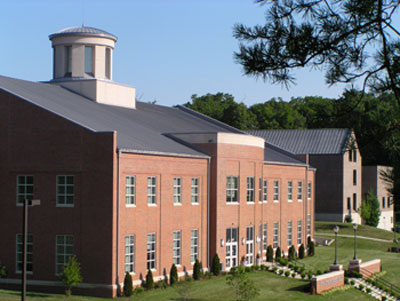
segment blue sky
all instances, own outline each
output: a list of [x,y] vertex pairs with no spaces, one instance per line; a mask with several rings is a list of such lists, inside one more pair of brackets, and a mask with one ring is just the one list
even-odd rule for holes
[[280,97],[287,101],[292,97],[312,95],[335,97],[341,95],[345,86],[340,85],[329,88],[325,83],[323,71],[303,70],[297,73],[297,84],[288,90],[280,86],[243,76],[241,66],[233,62],[233,52],[238,49],[238,41],[231,36],[234,23],[242,23],[252,25],[264,23],[264,9],[250,0],[80,0],[0,0],[0,29],[3,41],[9,41],[8,45],[4,43],[0,49],[0,75],[35,81],[45,81],[52,78],[52,52],[48,35],[66,27],[82,25],[83,18],[85,25],[100,28],[118,36],[118,41],[114,52],[113,73],[114,81],[136,87],[137,98],[143,101],[156,101],[160,104],[171,106],[189,101],[192,94],[200,95],[221,92],[232,94],[237,102],[243,102],[247,105],[263,102],[274,97]]

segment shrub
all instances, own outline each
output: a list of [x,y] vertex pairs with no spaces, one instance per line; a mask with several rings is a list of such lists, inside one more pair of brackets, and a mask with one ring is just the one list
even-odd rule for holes
[[369,288],[366,288],[366,291],[368,294],[371,293],[371,288],[367,287]]
[[321,270],[317,270],[316,273],[316,275],[321,275],[322,273],[322,271]]
[[204,273],[204,277],[209,278],[209,279],[212,278],[213,274],[210,272],[208,271]]
[[309,246],[309,250],[308,255],[310,256],[314,256],[315,254],[315,245],[313,241],[312,240]]
[[263,264],[260,266],[261,270],[266,270],[267,268],[267,266]]
[[138,295],[144,292],[144,288],[140,286],[138,286],[138,288],[137,286],[133,292],[133,295]]
[[311,271],[307,273],[308,280],[309,279],[311,279],[313,275],[313,273]]
[[287,278],[290,274],[290,271],[286,270],[288,271],[285,271],[285,275]]
[[367,194],[364,200],[362,200],[361,207],[360,206],[361,212],[361,216],[367,225],[375,227],[377,227],[377,226],[379,222],[379,218],[381,213],[380,209],[380,205],[376,195],[375,194],[371,189]]
[[7,276],[7,272],[6,267],[5,265],[0,263],[0,278],[6,278]]
[[275,253],[275,260],[278,261],[281,257],[281,250],[279,246],[278,246]]
[[300,248],[299,249],[299,258],[302,259],[305,257],[305,249],[304,244],[301,244]]
[[212,264],[211,271],[215,276],[219,275],[221,271],[221,267],[220,260],[218,254],[215,254],[213,258]]
[[145,286],[147,290],[148,290],[152,289],[154,285],[153,276],[151,270],[149,269],[146,276]]
[[132,278],[129,272],[126,272],[124,280],[123,295],[127,297],[130,297],[132,295],[133,291]]
[[294,265],[292,263],[288,263],[288,267],[291,269],[293,269]]
[[272,271],[276,273],[278,269],[277,267],[273,267],[272,270]]
[[279,275],[282,275],[284,273],[283,269],[280,269],[279,271]]
[[349,280],[346,276],[344,279],[344,283],[347,284],[349,284]]
[[269,262],[273,262],[273,249],[271,245],[270,244],[267,248],[267,261]]
[[201,267],[200,263],[198,259],[196,259],[196,260],[193,267],[193,279],[195,280],[199,280],[201,276]]
[[303,280],[305,279],[306,275],[303,271],[300,275]]
[[387,299],[386,296],[381,296],[381,300],[384,301],[388,300]]
[[252,280],[248,279],[248,275],[245,272],[243,267],[233,267],[230,271],[228,276],[226,277],[226,281],[228,285],[232,287],[236,294],[236,300],[251,300],[255,298],[259,293],[259,288],[257,288]]
[[290,246],[288,253],[288,260],[290,261],[294,260],[295,256],[295,248],[292,244],[292,246]]
[[291,276],[294,278],[295,278],[296,274],[295,272],[292,272]]
[[167,288],[168,284],[164,281],[159,281],[154,284],[154,288],[158,289],[162,289]]
[[355,281],[353,280],[351,280],[350,283],[353,287],[355,285]]
[[172,264],[170,271],[170,275],[169,280],[171,286],[175,285],[178,280],[177,269],[175,264]]
[[301,273],[305,272],[305,268],[304,267],[300,267],[299,272]]
[[359,284],[359,288],[358,286],[359,290],[363,291],[362,290],[364,289],[364,285],[363,284]]
[[66,295],[69,296],[71,295],[71,290],[73,286],[77,286],[78,285],[82,282],[82,278],[80,269],[80,265],[75,255],[71,257],[69,257],[68,262],[64,267],[63,271],[61,275],[61,280],[66,287]]
[[251,272],[252,271],[251,267],[247,267],[249,266],[245,267],[245,272]]
[[349,277],[357,278],[361,278],[363,277],[362,274],[356,271],[350,271],[349,273]]
[[347,223],[352,223],[352,216],[350,215],[346,215],[344,220],[346,224]]
[[288,262],[288,260],[284,258],[280,258],[279,261],[280,264],[284,266],[287,266]]

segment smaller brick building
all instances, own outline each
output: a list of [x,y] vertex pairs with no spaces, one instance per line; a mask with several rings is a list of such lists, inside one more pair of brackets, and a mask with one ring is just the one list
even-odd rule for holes
[[41,205],[30,209],[28,247],[28,286],[30,290],[62,291],[59,275],[70,256],[76,255],[82,267],[83,282],[77,289],[80,293],[113,297],[121,290],[125,272],[131,273],[135,285],[141,284],[148,270],[152,270],[156,282],[167,277],[172,264],[176,264],[180,275],[190,274],[196,258],[208,269],[213,256],[218,253],[225,271],[239,264],[243,256],[247,265],[255,264],[258,254],[264,260],[267,246],[281,247],[285,253],[291,245],[298,247],[313,235],[315,170],[288,152],[255,137],[181,106],[172,108],[136,101],[134,88],[112,82],[112,53],[117,37],[90,26],[64,29],[50,36],[54,52],[54,78],[44,84],[0,76],[0,218],[7,227],[0,228],[0,236],[6,248],[0,248],[0,261],[6,265],[9,277],[0,280],[0,287],[19,288],[22,265],[22,200],[27,199],[41,199]]

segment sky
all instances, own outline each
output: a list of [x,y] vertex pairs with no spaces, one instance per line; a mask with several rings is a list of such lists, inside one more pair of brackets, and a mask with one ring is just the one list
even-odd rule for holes
[[256,103],[264,102],[274,97],[289,101],[291,97],[320,96],[336,98],[342,94],[346,86],[340,85],[329,87],[325,84],[324,71],[302,70],[296,73],[298,83],[289,89],[244,76],[241,66],[233,61],[233,53],[238,50],[238,42],[232,35],[233,26],[237,23],[249,25],[264,24],[264,8],[250,0],[59,0],[0,0],[0,30],[3,42],[0,48],[0,75],[34,81],[46,81],[52,78],[52,50],[48,35],[66,27],[85,25],[98,28],[116,35],[118,39],[113,54],[113,81],[136,87],[136,98],[142,101],[155,101],[159,104],[171,106],[188,102],[193,94],[202,95],[220,92],[232,94],[237,102],[242,102],[249,106]]

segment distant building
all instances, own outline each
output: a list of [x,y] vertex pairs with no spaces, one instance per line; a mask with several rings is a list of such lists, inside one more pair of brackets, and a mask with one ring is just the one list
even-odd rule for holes
[[391,231],[394,226],[394,218],[393,214],[394,210],[394,206],[392,203],[392,195],[387,190],[391,188],[391,184],[387,183],[382,177],[382,172],[387,173],[391,171],[391,167],[377,165],[379,166],[363,166],[362,175],[362,189],[363,199],[366,195],[371,189],[377,197],[380,204],[381,213],[378,226],[376,227],[383,229]]
[[355,135],[350,129],[310,129],[308,130],[258,130],[248,131],[249,134],[261,137],[267,142],[285,150],[295,155],[300,159],[309,164],[317,169],[316,178],[315,216],[316,220],[325,221],[332,221],[343,222],[346,216],[351,216],[353,222],[360,223],[361,221],[359,211],[362,196],[361,192],[362,186],[361,178],[362,162],[360,153],[358,149]]
[[[75,254],[80,262],[84,282],[76,289],[77,293],[114,297],[121,290],[125,273],[131,273],[135,286],[141,284],[148,270],[152,270],[155,280],[163,280],[168,276],[171,265],[176,264],[180,276],[190,272],[197,258],[207,270],[214,255],[218,253],[224,271],[240,264],[243,256],[246,265],[254,265],[258,254],[265,260],[267,245],[280,246],[285,253],[292,244],[297,248],[314,234],[314,205],[315,169],[284,150],[213,119],[181,106],[173,108],[135,101],[135,88],[112,82],[112,54],[117,37],[109,33],[92,27],[72,27],[50,35],[54,52],[53,80],[42,83],[32,82],[0,76],[0,202],[1,238],[0,259],[8,271],[8,277],[0,280],[1,288],[19,288],[22,266],[22,205],[25,199],[41,199],[41,205],[30,208],[28,246],[28,288],[33,290],[64,291],[58,277],[69,257]],[[358,166],[354,161],[345,165]]]

